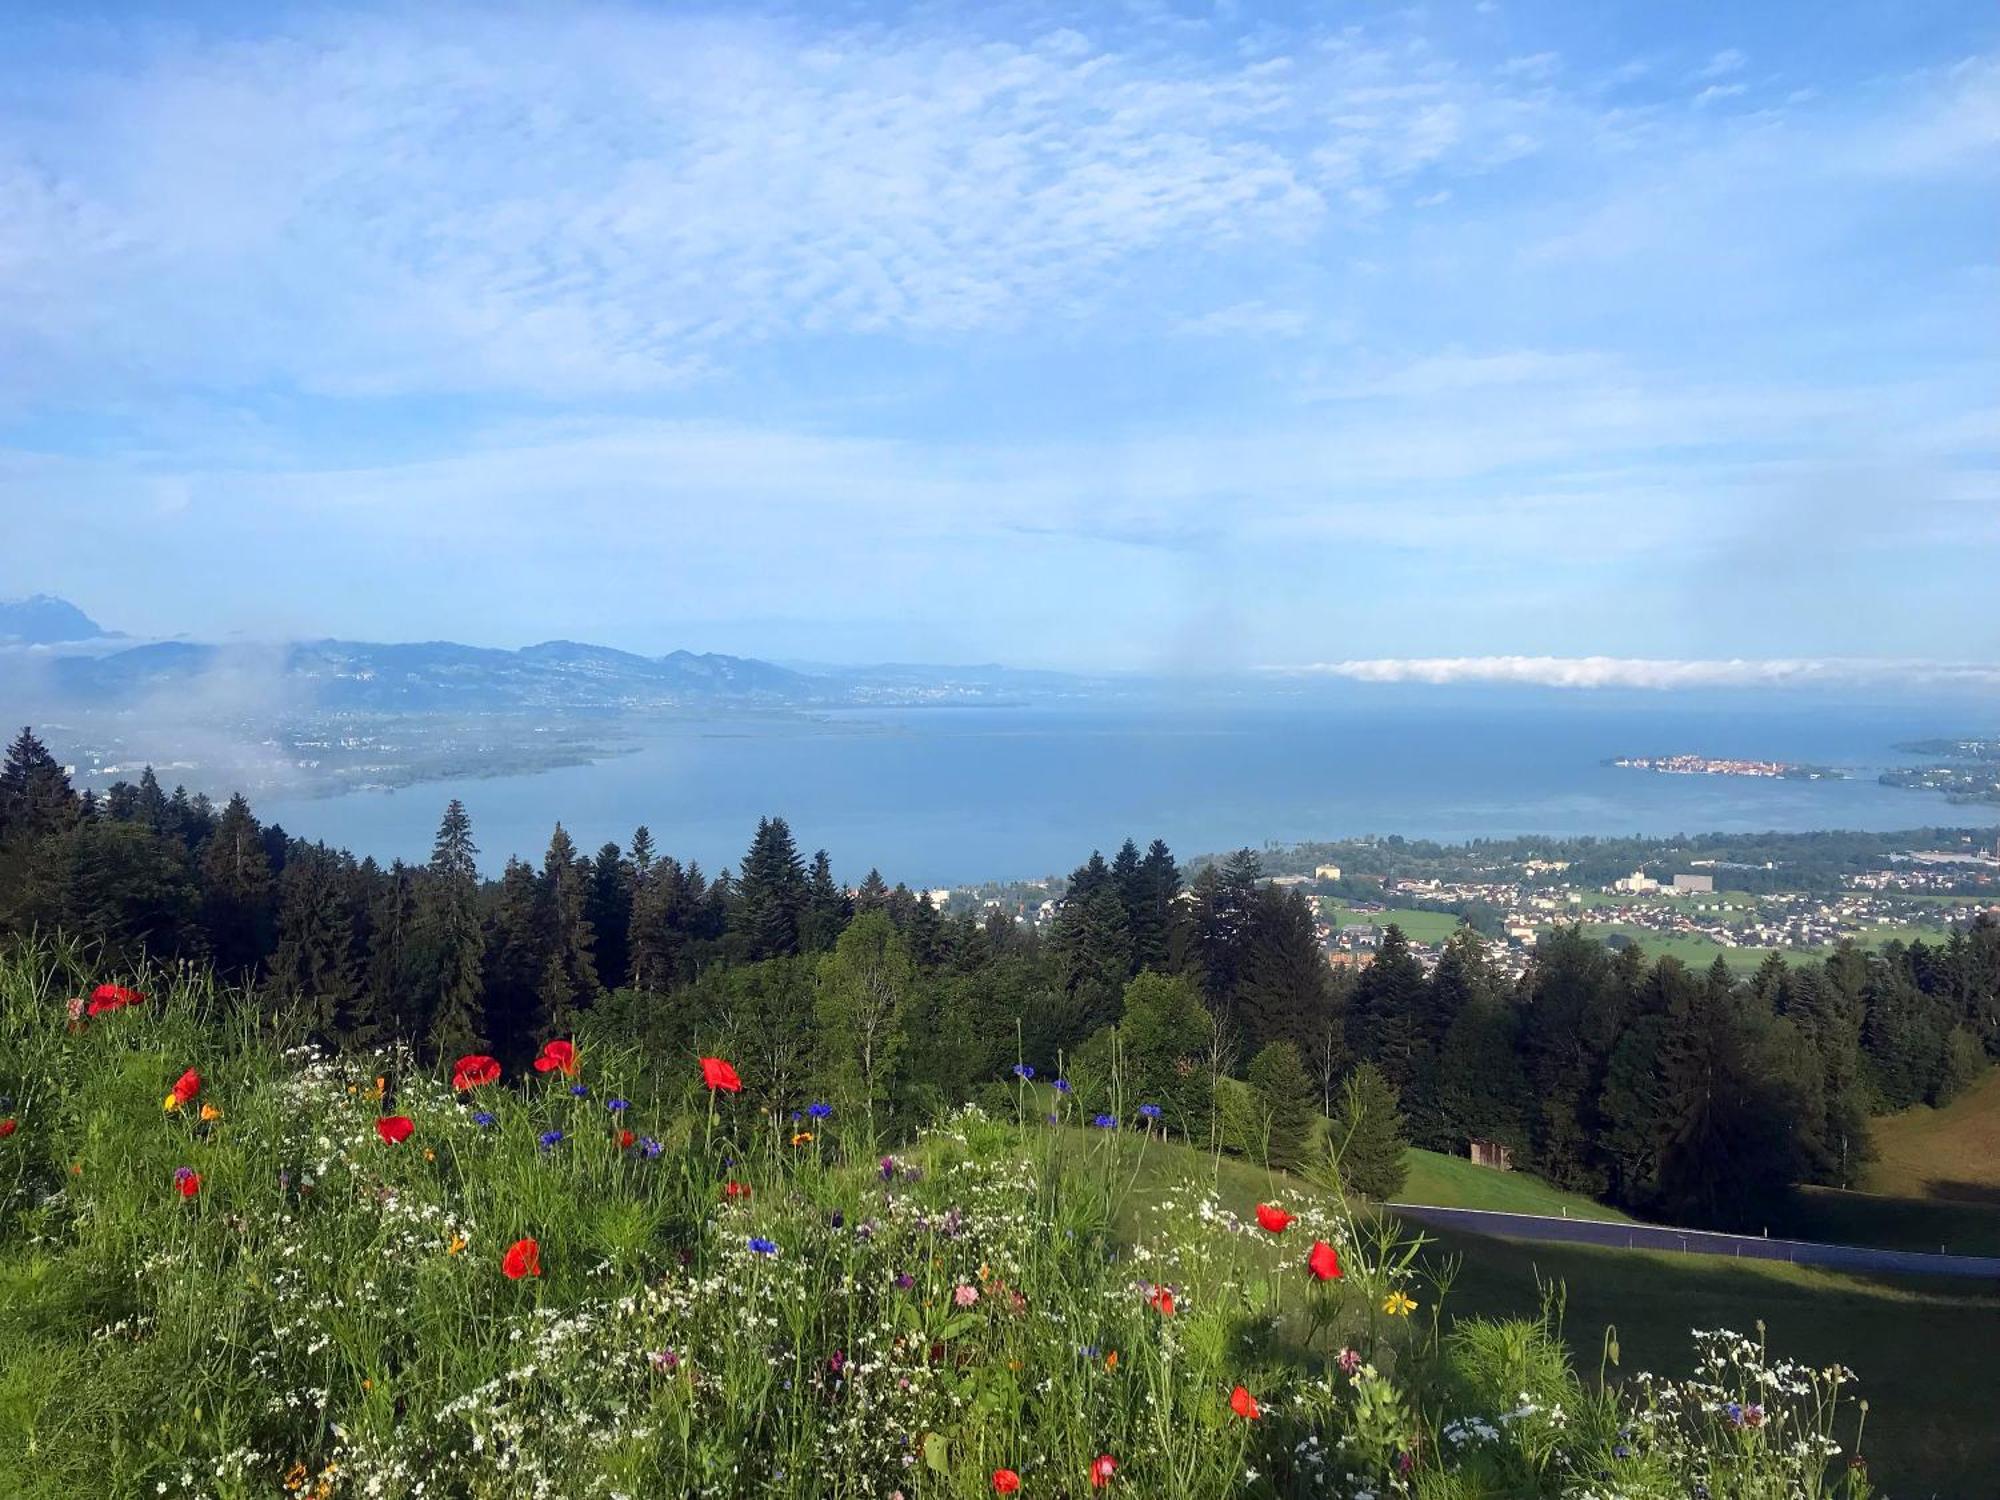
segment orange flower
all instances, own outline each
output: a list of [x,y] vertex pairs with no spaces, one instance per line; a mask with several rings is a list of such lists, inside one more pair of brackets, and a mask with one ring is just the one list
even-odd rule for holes
[[573,1044],[566,1040],[552,1040],[545,1043],[533,1065],[536,1071],[544,1073],[558,1071],[567,1077],[574,1077],[577,1071],[576,1051]]
[[1117,1350],[1112,1350],[1107,1355],[1105,1359],[1105,1367],[1107,1371],[1115,1371],[1119,1360],[1119,1356]]
[[992,1488],[997,1495],[1013,1495],[1021,1489],[1021,1479],[1017,1472],[1007,1468],[1002,1468],[994,1471],[992,1478]]
[[511,1280],[518,1280],[524,1277],[539,1277],[541,1273],[538,1242],[532,1238],[524,1238],[517,1241],[504,1253],[502,1264],[503,1273]]
[[1090,1465],[1090,1479],[1093,1488],[1102,1489],[1109,1486],[1117,1468],[1117,1460],[1109,1454],[1100,1454]]
[[1233,1390],[1230,1399],[1231,1409],[1240,1417],[1246,1420],[1256,1420],[1261,1414],[1258,1404],[1245,1387],[1239,1384]]
[[1324,1241],[1316,1241],[1308,1255],[1307,1266],[1311,1274],[1321,1281],[1341,1278],[1342,1272],[1337,1253],[1331,1245]]

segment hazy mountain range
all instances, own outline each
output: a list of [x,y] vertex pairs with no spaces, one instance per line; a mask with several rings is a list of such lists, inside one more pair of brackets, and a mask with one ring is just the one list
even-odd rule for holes
[[[712,706],[795,707],[936,702],[996,702],[1082,689],[1084,679],[991,666],[790,667],[754,658],[680,650],[653,656],[560,639],[513,650],[448,642],[382,643],[326,639],[266,645],[158,641],[117,649],[15,652],[0,658],[0,679],[31,699],[84,710],[201,699],[331,711],[404,712],[470,712],[541,709],[637,711]],[[0,642],[47,647],[115,639],[81,611],[61,599],[41,596],[0,606]]]

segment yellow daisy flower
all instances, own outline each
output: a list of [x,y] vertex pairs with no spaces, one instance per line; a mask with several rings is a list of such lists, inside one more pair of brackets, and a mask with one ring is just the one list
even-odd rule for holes
[[1418,1306],[1417,1302],[1398,1289],[1385,1298],[1382,1305],[1384,1312],[1392,1316],[1406,1316]]

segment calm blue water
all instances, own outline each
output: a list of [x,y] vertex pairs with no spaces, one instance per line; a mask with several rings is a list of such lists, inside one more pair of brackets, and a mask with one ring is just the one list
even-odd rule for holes
[[[761,814],[786,816],[804,849],[828,848],[840,878],[855,881],[873,864],[892,880],[934,885],[1068,872],[1093,848],[1161,836],[1183,855],[1279,841],[1390,833],[1449,840],[1522,834],[1613,834],[1993,823],[1994,812],[1873,783],[1898,739],[1979,729],[1965,708],[1849,708],[1692,703],[1676,698],[1579,699],[1571,695],[1444,695],[1390,690],[1343,701],[1058,709],[1005,708],[850,711],[808,720],[702,720],[658,727],[638,753],[538,775],[432,783],[396,792],[258,803],[260,817],[378,858],[425,859],[446,800],[466,802],[487,870],[497,871],[511,852],[538,859],[558,817],[586,851],[648,823],[659,847],[713,870],[738,861]],[[1608,756],[1681,752],[1809,761],[1857,768],[1857,780],[1812,783],[1658,775],[1604,767]]]

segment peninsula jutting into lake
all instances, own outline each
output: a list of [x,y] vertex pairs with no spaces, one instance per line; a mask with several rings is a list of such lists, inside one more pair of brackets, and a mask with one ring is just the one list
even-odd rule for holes
[[1843,780],[1846,773],[1834,767],[1769,760],[1712,757],[1690,754],[1675,754],[1655,757],[1633,756],[1615,758],[1608,763],[1615,767],[1678,775],[1714,775],[1776,779],[1811,780]]

